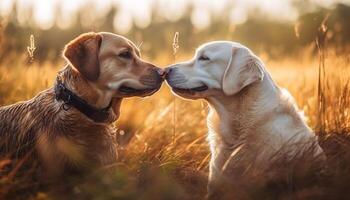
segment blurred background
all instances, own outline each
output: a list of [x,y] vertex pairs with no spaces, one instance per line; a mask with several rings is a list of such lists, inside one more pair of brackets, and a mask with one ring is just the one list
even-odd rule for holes
[[59,61],[64,44],[84,31],[109,31],[127,36],[137,44],[142,44],[142,52],[146,57],[154,59],[166,58],[160,64],[169,64],[164,61],[172,57],[172,39],[175,32],[179,32],[180,55],[193,53],[196,46],[204,42],[212,40],[231,40],[238,41],[246,45],[258,53],[270,58],[286,56],[300,56],[301,50],[307,48],[314,50],[317,33],[322,22],[326,17],[328,30],[327,37],[328,43],[335,48],[336,53],[346,53],[350,42],[350,0],[282,0],[276,1],[254,0],[220,0],[216,1],[206,0],[132,0],[125,1],[117,0],[105,0],[101,1],[85,0],[0,0],[0,11],[1,32],[0,41],[0,63],[11,58],[17,61],[19,55],[26,54],[30,35],[34,34],[36,49],[34,56],[36,61],[41,62],[46,60]]
[[[319,136],[326,136],[321,140],[333,142],[329,147],[325,146],[324,150],[335,149],[334,156],[342,166],[350,166],[350,130],[350,0],[142,0],[0,0],[0,106],[12,104],[18,101],[31,99],[42,90],[51,87],[57,73],[64,65],[61,53],[66,43],[84,32],[93,31],[108,31],[124,35],[141,47],[142,57],[160,66],[164,66],[192,57],[196,47],[205,42],[213,40],[233,40],[244,44],[261,57],[272,76],[279,86],[286,88],[294,97],[300,109],[305,113],[307,122]],[[114,176],[100,178],[81,188],[84,194],[105,199],[138,199],[141,193],[147,200],[159,196],[165,199],[203,199],[206,192],[208,165],[210,154],[206,139],[206,118],[208,107],[204,100],[188,101],[174,96],[164,83],[160,91],[148,98],[132,98],[124,100],[121,109],[121,115],[117,122],[117,127],[126,131],[120,137],[121,151],[119,156],[126,173],[115,172]],[[337,195],[349,194],[350,170],[345,167],[342,172],[336,167],[337,176],[319,181],[310,178],[308,173],[300,177],[299,185],[293,185],[296,178],[287,173],[286,182],[277,183],[260,193],[248,177],[252,190],[249,194],[256,195],[256,199],[262,199],[263,194],[276,196],[272,188],[279,190],[290,198],[288,191],[307,193],[329,193],[330,189]],[[12,171],[7,175],[2,175],[3,170],[12,161],[0,157],[0,195],[10,193],[17,197],[3,199],[19,199],[17,195],[31,193],[43,195],[40,191],[45,191],[36,185],[36,179],[7,181],[6,176],[14,176]],[[173,39],[176,32],[179,33],[178,43],[179,49],[174,56]],[[315,188],[314,183],[325,185],[320,189]],[[341,142],[346,151],[340,151],[338,147]],[[299,172],[304,171],[294,167],[292,171]],[[342,197],[325,199],[350,199]],[[23,174],[29,174],[23,166]],[[341,135],[348,139],[337,139]],[[123,148],[128,144],[125,152]]]
[[[162,67],[192,57],[196,47],[205,42],[213,40],[233,40],[244,44],[260,56],[279,85],[288,89],[294,96],[299,105],[306,113],[312,126],[316,127],[318,113],[317,98],[320,66],[327,65],[327,75],[333,89],[334,95],[339,95],[340,88],[347,86],[350,60],[350,0],[280,0],[276,1],[254,0],[130,0],[102,0],[0,0],[0,105],[9,104],[20,100],[32,98],[35,94],[51,85],[57,72],[64,64],[61,53],[66,43],[84,32],[93,31],[107,31],[124,35],[141,47],[142,57]],[[146,99],[127,100],[122,107],[121,127],[133,132],[144,126],[145,119],[154,109],[159,109],[159,116],[169,111],[169,117],[176,118],[174,102],[175,98],[166,86],[155,95]],[[200,111],[203,107],[199,101],[189,103],[179,99],[178,108],[195,106],[193,109],[187,109],[189,117],[194,117],[192,111]],[[175,32],[179,33],[178,43],[179,49],[174,57],[173,40]],[[176,120],[170,120],[169,128],[175,129]],[[204,112],[203,117],[199,120],[205,130]],[[135,113],[133,109],[139,106],[144,109]],[[177,127],[186,130],[186,126]],[[156,100],[158,107],[153,106]],[[343,109],[344,114],[349,117]]]
[[[280,0],[276,1],[252,0],[132,0],[125,1],[118,0],[0,0],[0,105],[8,104],[25,99],[29,99],[42,90],[51,86],[57,71],[65,65],[61,55],[65,44],[82,33],[90,31],[108,31],[124,35],[141,47],[142,57],[162,67],[192,57],[195,50],[200,44],[213,40],[233,40],[244,44],[262,58],[276,82],[290,91],[300,106],[307,115],[312,126],[316,128],[318,113],[318,75],[320,64],[327,65],[327,74],[334,95],[339,96],[342,87],[346,86],[349,78],[350,48],[350,0]],[[154,116],[168,114],[171,119],[166,126],[173,130],[178,121],[174,120],[178,115],[175,111],[187,113],[189,118],[196,117],[192,114],[207,110],[200,101],[190,103],[179,99],[177,107],[173,105],[176,99],[165,85],[156,95],[145,99],[133,99],[125,101],[122,107],[122,114],[119,120],[120,127],[133,133],[146,125],[145,118],[156,109]],[[179,49],[174,57],[173,40],[175,32],[179,32]],[[205,111],[197,123],[202,125],[199,132],[205,133]],[[175,128],[185,131],[189,127],[180,125]],[[143,108],[136,113],[132,108]],[[348,117],[346,110],[341,111]]]

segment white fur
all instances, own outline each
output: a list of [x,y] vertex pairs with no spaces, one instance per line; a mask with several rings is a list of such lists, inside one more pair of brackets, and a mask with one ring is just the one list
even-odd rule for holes
[[[216,182],[220,181],[223,173],[230,178],[230,159],[241,149],[242,145],[249,145],[249,153],[254,155],[256,164],[267,168],[269,159],[282,149],[290,156],[301,149],[300,143],[303,143],[302,149],[316,144],[316,155],[324,154],[317,142],[317,138],[305,122],[292,97],[287,90],[279,88],[274,82],[264,66],[263,62],[247,48],[240,44],[232,42],[220,41],[205,44],[199,47],[194,58],[189,61],[170,66],[177,69],[168,75],[167,82],[173,88],[189,89],[204,85],[208,86],[208,90],[200,92],[185,93],[174,90],[176,94],[185,98],[196,99],[203,98],[207,100],[210,106],[207,122],[209,132],[208,138],[211,154],[209,180],[208,188],[210,193],[214,190]],[[198,59],[203,55],[207,56],[209,60]],[[248,62],[254,62],[255,66],[249,66]],[[179,76],[184,79],[179,81]],[[304,144],[308,141],[310,145]]]

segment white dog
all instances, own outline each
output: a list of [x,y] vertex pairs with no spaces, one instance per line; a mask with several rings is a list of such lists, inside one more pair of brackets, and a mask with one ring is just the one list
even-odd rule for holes
[[263,62],[246,47],[238,43],[223,41],[217,41],[205,44],[198,48],[194,57],[189,61],[173,65],[167,68],[166,80],[176,94],[184,98],[193,99],[203,98],[209,103],[210,107],[207,124],[209,129],[208,140],[210,144],[211,155],[208,190],[210,195],[215,192],[215,184],[223,177],[227,178],[234,172],[230,171],[231,159],[244,145],[249,155],[254,160],[255,164],[266,167],[271,157],[282,151],[289,155],[303,148],[307,148],[314,144],[315,154],[323,156],[323,152],[317,142],[317,138],[306,124],[293,99],[285,89],[280,89],[274,82],[264,66]]

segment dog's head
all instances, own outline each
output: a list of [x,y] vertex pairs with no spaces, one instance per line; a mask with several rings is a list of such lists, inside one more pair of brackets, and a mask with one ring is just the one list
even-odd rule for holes
[[227,96],[234,95],[241,91],[242,89],[255,82],[263,80],[264,74],[263,64],[258,57],[253,54],[249,49],[238,43],[222,41],[218,41],[205,44],[198,48],[194,57],[190,60],[186,62],[180,63],[170,66],[166,69],[167,73],[166,78],[167,82],[175,93],[182,97],[193,99],[210,97],[219,93]]
[[107,91],[111,93],[113,97],[146,96],[151,95],[159,89],[163,81],[162,74],[162,70],[147,62],[143,61],[140,57],[139,49],[129,40],[121,36],[110,33],[100,32],[102,33],[89,33],[83,34],[67,44],[63,53],[64,56],[74,69],[75,69],[85,78],[101,91]]

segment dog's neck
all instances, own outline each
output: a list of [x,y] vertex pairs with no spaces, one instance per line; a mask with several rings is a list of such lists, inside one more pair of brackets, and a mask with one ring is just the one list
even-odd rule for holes
[[95,85],[86,80],[81,74],[68,65],[60,73],[63,82],[68,89],[84,100],[90,105],[96,108],[102,109],[108,107],[110,104],[113,111],[112,115],[113,114],[107,122],[112,122],[118,119],[119,115],[119,110],[122,99],[120,98],[113,98],[112,93],[103,92]]
[[[209,97],[207,100],[211,106],[215,109],[216,112],[222,116],[229,115],[234,115],[243,114],[249,112],[254,112],[258,109],[254,106],[256,106],[258,103],[260,107],[259,110],[265,110],[260,108],[263,106],[269,107],[271,104],[271,100],[279,98],[279,89],[268,74],[266,74],[264,80],[260,82],[255,82],[243,89],[238,93],[231,96],[224,95],[223,93],[219,95],[215,95],[214,97]],[[256,113],[253,114],[256,115]]]
[[[224,140],[232,143],[242,137],[247,137],[246,132],[251,132],[251,129],[254,129],[255,125],[271,112],[278,103],[279,99],[279,90],[267,72],[263,80],[263,81],[254,83],[241,90],[239,93],[231,96],[225,96],[223,93],[214,97],[210,97],[206,100],[209,102],[211,109],[211,116],[209,116],[209,127],[213,127],[209,130],[213,132]],[[230,128],[225,127],[230,125]]]

